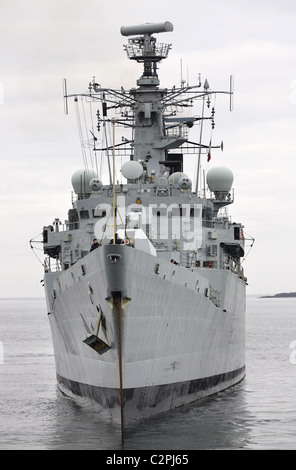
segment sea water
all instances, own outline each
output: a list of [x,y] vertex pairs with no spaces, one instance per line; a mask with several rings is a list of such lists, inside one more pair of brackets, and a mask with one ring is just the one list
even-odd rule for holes
[[58,389],[56,381],[54,358],[45,303],[43,299],[0,299],[0,449],[5,450],[23,449],[28,450],[80,450],[157,450],[161,451],[213,449],[296,449],[296,298],[261,298],[250,295],[247,299],[246,330],[246,377],[241,383],[212,397],[158,416],[132,426],[125,430],[123,448],[119,428],[104,421],[96,409],[87,402],[66,397]]

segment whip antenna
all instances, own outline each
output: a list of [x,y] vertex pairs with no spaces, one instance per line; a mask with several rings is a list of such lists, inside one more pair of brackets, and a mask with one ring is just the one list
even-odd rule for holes
[[234,76],[232,75],[230,75],[230,111],[233,111],[233,99],[234,83]]
[[66,79],[63,79],[63,88],[64,104],[64,112],[67,116],[68,114],[68,101],[67,90],[67,86]]

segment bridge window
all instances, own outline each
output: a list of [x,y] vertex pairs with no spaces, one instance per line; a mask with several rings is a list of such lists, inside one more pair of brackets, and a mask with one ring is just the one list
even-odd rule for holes
[[81,210],[79,214],[80,214],[80,219],[87,219],[89,218],[89,214],[88,210]]

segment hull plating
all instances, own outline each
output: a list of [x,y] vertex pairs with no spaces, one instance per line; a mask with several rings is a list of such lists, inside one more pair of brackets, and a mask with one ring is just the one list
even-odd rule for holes
[[[155,415],[211,395],[232,386],[242,380],[245,374],[245,366],[237,370],[210,377],[206,377],[189,381],[141,388],[123,389],[124,414],[124,419],[125,423],[136,421]],[[66,394],[89,398],[99,405],[101,410],[107,417],[111,417],[114,421],[119,423],[120,419],[120,409],[121,405],[120,392],[118,389],[109,389],[101,387],[97,387],[87,384],[78,383],[57,375],[58,383],[62,391]]]
[[[54,289],[54,299],[47,295],[50,322],[55,353],[57,378],[62,390],[66,393],[88,397],[98,403],[107,416],[115,421],[120,421],[120,377],[119,350],[121,353],[122,375],[122,397],[124,405],[124,418],[126,423],[177,407],[217,392],[239,382],[244,376],[245,321],[244,316],[245,284],[233,272],[204,269],[192,271],[128,247],[106,245],[94,251],[61,274],[44,276],[48,294]],[[97,335],[111,348],[101,355],[84,343],[85,339],[93,334]],[[211,271],[211,284],[226,292],[218,309],[207,296],[210,284],[207,274]],[[113,302],[114,292],[120,292],[121,302],[119,313]],[[110,261],[110,255],[120,255],[120,262],[115,264]]]

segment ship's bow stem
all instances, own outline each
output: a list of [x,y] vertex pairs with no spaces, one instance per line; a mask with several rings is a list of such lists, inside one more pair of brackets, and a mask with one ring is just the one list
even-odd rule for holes
[[117,317],[117,324],[118,346],[118,357],[119,375],[120,397],[120,406],[121,428],[121,440],[123,446],[124,440],[124,410],[123,387],[123,383],[122,360],[122,339],[121,316],[121,292],[113,292],[112,294],[115,313]]

